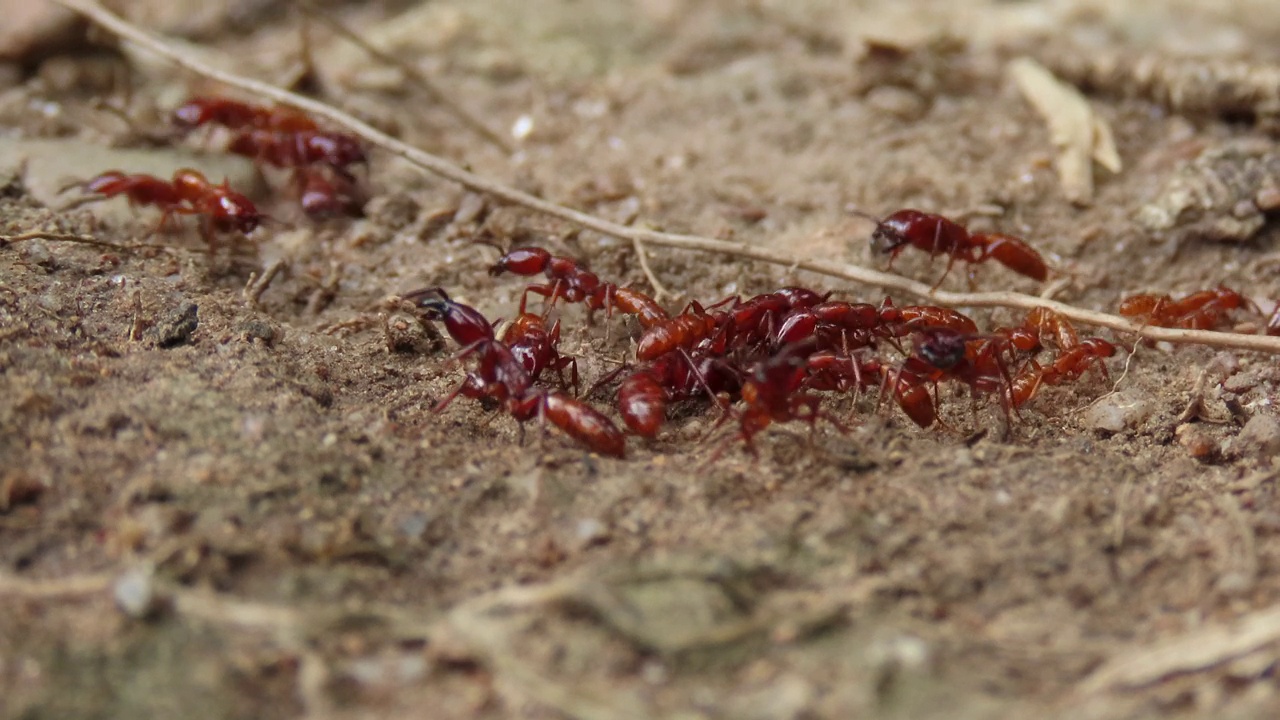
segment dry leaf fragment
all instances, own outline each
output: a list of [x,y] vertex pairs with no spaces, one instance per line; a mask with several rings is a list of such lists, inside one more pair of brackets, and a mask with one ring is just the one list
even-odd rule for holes
[[1121,164],[1109,126],[1093,110],[1083,95],[1073,87],[1062,82],[1043,66],[1030,58],[1017,58],[1009,64],[1009,71],[1024,96],[1045,120],[1049,128],[1052,141],[1058,150],[1057,167],[1064,192],[1071,203],[1088,204],[1093,196],[1092,162],[1096,162],[1112,172],[1119,172]]

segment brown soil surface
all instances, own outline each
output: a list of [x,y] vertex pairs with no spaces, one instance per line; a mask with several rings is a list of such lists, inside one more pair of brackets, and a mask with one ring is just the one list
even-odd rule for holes
[[[1280,706],[1280,513],[1271,461],[1280,446],[1275,358],[1194,347],[1126,346],[1108,365],[1119,392],[1092,372],[1075,385],[1045,389],[1004,432],[1000,407],[943,387],[944,427],[922,430],[871,397],[827,401],[852,429],[772,427],[748,454],[705,404],[680,405],[656,442],[629,439],[627,460],[599,458],[570,443],[461,400],[439,415],[429,409],[461,380],[462,368],[391,296],[436,284],[492,317],[513,317],[523,281],[484,272],[499,253],[476,239],[544,244],[625,285],[650,290],[631,245],[491,203],[376,152],[369,167],[367,218],[316,224],[301,217],[274,173],[255,196],[276,219],[245,244],[210,259],[194,230],[154,237],[152,210],[46,208],[58,184],[128,163],[141,151],[166,169],[218,143],[147,144],[164,126],[154,109],[215,87],[130,51],[134,133],[92,103],[122,98],[110,57],[58,58],[0,96],[6,157],[28,157],[27,175],[0,167],[0,232],[59,227],[115,243],[160,242],[179,248],[129,252],[40,239],[0,247],[0,717],[430,717],[434,718],[1275,717]],[[1227,283],[1269,310],[1278,296],[1275,222],[1238,243],[1152,234],[1135,220],[1179,168],[1202,151],[1250,138],[1271,154],[1276,146],[1249,123],[1180,115],[1142,100],[1089,96],[1114,133],[1124,170],[1098,173],[1094,203],[1080,208],[1063,199],[1048,129],[1004,72],[1008,59],[1061,46],[1278,62],[1280,10],[1273,2],[829,2],[445,0],[333,6],[354,29],[419,67],[519,149],[502,153],[411,84],[317,26],[314,33],[322,97],[478,173],[604,217],[882,267],[867,245],[869,224],[846,211],[922,207],[1029,239],[1066,278],[1057,299],[1100,310],[1132,292],[1187,292]],[[669,308],[800,283],[873,303],[884,293],[782,268],[656,248],[649,254]],[[295,56],[298,18],[253,4],[252,20],[141,13],[154,28],[188,34],[222,67],[275,80]],[[556,309],[587,385],[614,368],[638,330],[628,319],[588,324],[579,306]],[[978,287],[1036,291],[1032,281],[983,265]],[[942,266],[906,252],[895,268],[932,279]],[[984,328],[1017,321],[1010,311],[973,310]],[[278,262],[280,271],[253,301],[245,285]],[[866,35],[910,49],[868,58]],[[1179,416],[1198,392],[1204,409],[1187,423]],[[1240,311],[1233,319],[1256,330],[1258,315]]]

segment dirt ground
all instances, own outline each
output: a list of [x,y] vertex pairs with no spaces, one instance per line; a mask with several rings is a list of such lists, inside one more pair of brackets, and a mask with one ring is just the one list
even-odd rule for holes
[[[651,291],[631,245],[481,199],[380,153],[369,164],[367,218],[313,223],[301,217],[275,174],[254,195],[276,219],[245,245],[210,259],[194,230],[153,237],[155,214],[114,205],[54,212],[51,187],[144,157],[162,167],[203,161],[218,141],[157,145],[164,109],[215,86],[129,50],[134,131],[92,103],[123,98],[113,55],[50,59],[0,96],[8,168],[0,168],[0,232],[61,228],[115,243],[162,242],[174,248],[126,251],[38,239],[0,247],[0,717],[200,717],[697,718],[1275,717],[1280,707],[1280,514],[1272,456],[1280,451],[1279,370],[1271,356],[1115,340],[1126,350],[1108,364],[1119,393],[1101,399],[1120,426],[1089,405],[1113,388],[1096,375],[1040,394],[1005,436],[999,408],[944,391],[945,428],[921,430],[871,397],[828,401],[853,429],[774,427],[747,454],[705,404],[681,404],[656,442],[630,438],[625,461],[595,457],[555,433],[543,439],[467,400],[430,412],[463,375],[452,354],[388,297],[436,284],[492,317],[512,317],[523,282],[485,273],[499,252],[476,239],[542,244],[624,284]],[[1148,231],[1137,220],[1181,167],[1204,151],[1248,141],[1276,167],[1274,143],[1248,120],[1186,114],[1099,91],[1089,101],[1113,131],[1124,169],[1098,172],[1094,202],[1078,207],[1062,197],[1049,130],[1004,71],[1012,57],[1124,50],[1212,60],[1280,61],[1280,7],[1271,2],[807,2],[443,0],[330,6],[367,38],[419,67],[516,149],[506,153],[408,81],[316,25],[318,96],[478,173],[604,217],[882,267],[868,247],[869,224],[846,211],[922,207],[1029,239],[1066,279],[1056,298],[1098,310],[1135,291],[1188,292],[1227,283],[1269,310],[1277,297],[1277,222],[1232,243]],[[277,81],[297,53],[299,18],[268,3],[229,3],[249,14],[136,13],[227,69]],[[798,283],[877,303],[884,293],[772,266],[652,248],[650,262],[670,308]],[[638,330],[624,320],[588,325],[580,307],[556,310],[588,384],[614,368]],[[1036,292],[1034,282],[983,266],[979,287]],[[941,269],[906,253],[898,271],[929,279]],[[972,310],[986,327],[1017,320],[1012,311]],[[248,165],[222,171],[263,185]],[[1238,312],[1239,329],[1258,328],[1257,314]],[[272,265],[272,281],[245,292]]]

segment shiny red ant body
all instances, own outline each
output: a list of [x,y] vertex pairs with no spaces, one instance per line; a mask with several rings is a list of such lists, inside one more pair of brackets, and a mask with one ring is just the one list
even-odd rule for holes
[[773,423],[801,420],[813,427],[819,419],[825,419],[841,431],[846,430],[841,424],[820,409],[821,397],[804,391],[805,382],[808,376],[808,359],[814,350],[812,342],[784,347],[780,352],[755,364],[742,387],[741,398],[745,407],[739,415],[740,438],[754,455],[753,438]]
[[329,173],[319,166],[299,168],[295,173],[294,178],[301,207],[311,218],[324,218],[338,216],[360,216],[362,203],[357,188],[350,178],[341,173]]
[[1086,338],[1070,349],[1062,351],[1054,361],[1047,366],[1041,366],[1033,361],[1013,379],[1009,389],[1010,402],[1016,407],[1020,407],[1032,399],[1042,385],[1059,385],[1079,379],[1091,366],[1097,366],[1104,379],[1110,376],[1102,360],[1115,355],[1116,349],[1113,344],[1100,338]]
[[351,165],[367,163],[367,157],[358,140],[353,136],[316,130],[306,130],[289,132],[254,128],[242,131],[233,138],[227,148],[229,152],[251,158],[281,168],[294,169],[316,164],[326,164],[347,181],[355,180],[346,168]]
[[951,379],[966,383],[975,397],[994,393],[999,395],[1003,410],[1008,414],[1011,406],[1006,392],[1013,382],[1003,359],[1004,339],[999,337],[970,335],[947,328],[936,327],[918,331],[914,336],[914,352],[893,375],[894,393],[900,405],[912,420],[922,427],[928,427],[936,418],[935,400],[925,405],[920,391],[926,384],[935,386],[942,381]]
[[[934,285],[934,289],[940,286],[958,259],[973,265],[994,260],[1015,272],[1040,282],[1048,278],[1048,267],[1041,255],[1024,241],[1015,237],[998,233],[986,234],[972,234],[963,226],[943,216],[911,209],[902,209],[882,219],[866,216],[877,223],[871,238],[873,247],[890,255],[889,266],[905,247],[912,246],[929,253],[931,258],[940,255],[948,256],[947,268]],[[973,271],[971,266],[970,277],[972,282]]]
[[575,358],[562,356],[557,349],[560,336],[560,324],[557,319],[548,329],[542,316],[526,313],[518,316],[506,326],[501,339],[522,364],[532,380],[536,382],[544,371],[550,370],[557,374],[562,388],[566,385],[563,371],[568,368],[570,372],[570,380],[576,395],[579,387],[579,374]]
[[1052,309],[1043,306],[1034,308],[1030,311],[1021,325],[1014,327],[1000,327],[994,330],[993,334],[1004,339],[1013,355],[1020,353],[1024,356],[1033,356],[1044,350],[1047,342],[1051,343],[1062,353],[1077,347],[1081,342],[1075,328],[1068,319]]
[[654,359],[678,349],[689,350],[700,342],[715,337],[719,337],[720,353],[732,348],[750,347],[763,343],[776,333],[789,313],[813,307],[825,301],[828,296],[804,288],[784,287],[772,293],[761,294],[743,301],[732,298],[716,304],[713,308],[733,303],[728,309],[709,312],[695,301],[680,314],[648,326],[637,342],[637,358],[642,361]]
[[935,306],[910,306],[896,307],[887,297],[879,309],[880,322],[892,337],[904,337],[917,330],[946,329],[958,334],[967,335],[976,335],[979,329],[972,319],[950,308]]
[[203,174],[191,169],[179,169],[170,181],[144,174],[129,175],[118,171],[109,171],[87,181],[81,186],[87,191],[108,198],[124,194],[133,206],[153,205],[163,212],[157,231],[164,229],[173,215],[201,215],[201,234],[214,248],[214,231],[250,233],[266,218],[247,197],[231,189],[226,181],[218,185],[211,183]]
[[529,292],[545,297],[549,308],[558,298],[573,303],[585,303],[591,311],[603,309],[610,314],[614,311],[635,315],[642,326],[647,328],[668,318],[667,312],[652,299],[640,292],[602,281],[575,259],[553,255],[544,249],[536,247],[526,247],[512,250],[499,259],[489,270],[490,275],[497,276],[507,272],[526,277],[542,273],[550,280],[551,284],[529,285],[521,297],[519,312],[525,314]]
[[1145,294],[1128,297],[1121,301],[1118,309],[1120,314],[1127,317],[1138,318],[1150,326],[1206,330],[1214,329],[1222,326],[1229,311],[1243,307],[1254,307],[1253,303],[1236,291],[1223,287],[1197,292],[1175,301],[1168,295],[1155,295]]
[[452,338],[463,347],[457,357],[478,356],[477,366],[457,389],[435,406],[436,411],[444,410],[458,395],[479,399],[488,398],[499,402],[506,411],[521,424],[533,419],[549,422],[586,447],[601,454],[621,458],[625,456],[625,437],[608,418],[584,403],[557,392],[533,387],[533,379],[522,360],[505,342],[495,339],[492,324],[474,308],[452,300],[442,289],[434,288],[406,294],[404,298],[423,311],[427,319],[441,321]]
[[320,129],[314,120],[301,111],[284,106],[266,107],[222,97],[198,97],[190,99],[174,110],[171,116],[173,124],[186,131],[209,124],[217,124],[233,130],[249,128],[260,128],[286,132],[313,131]]
[[[260,162],[295,171],[294,183],[298,187],[303,210],[312,216],[351,215],[358,214],[358,199],[355,189],[355,179],[347,168],[352,165],[367,163],[367,157],[359,140],[352,134],[323,131],[314,120],[303,112],[287,107],[265,107],[226,98],[210,97],[191,99],[173,111],[172,122],[181,129],[188,130],[210,124],[221,125],[235,133],[227,147],[230,152],[246,156]],[[320,167],[328,168],[329,173],[319,171]]]
[[719,393],[737,394],[741,387],[740,373],[735,370],[730,363],[714,358],[704,357],[696,350],[692,355],[681,348],[656,358],[629,374],[621,383],[618,390],[618,407],[625,424],[635,434],[650,438],[655,437],[664,419],[667,405],[678,400],[704,394],[715,396]]

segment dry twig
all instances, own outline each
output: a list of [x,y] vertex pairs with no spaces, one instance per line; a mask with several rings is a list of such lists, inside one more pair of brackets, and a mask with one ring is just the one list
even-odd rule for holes
[[53,0],[83,14],[112,33],[199,75],[269,100],[294,107],[345,128],[375,146],[429,172],[471,189],[608,236],[638,243],[685,250],[723,254],[789,267],[923,298],[940,305],[966,307],[1049,308],[1076,322],[1132,334],[1152,340],[1280,354],[1280,337],[1143,326],[1116,315],[1084,309],[1063,303],[1020,293],[1004,291],[971,293],[933,291],[925,283],[853,264],[814,258],[801,258],[750,244],[625,226],[536,197],[465,170],[441,158],[400,141],[331,106],[252,79],[217,70],[155,38],[91,0]]

